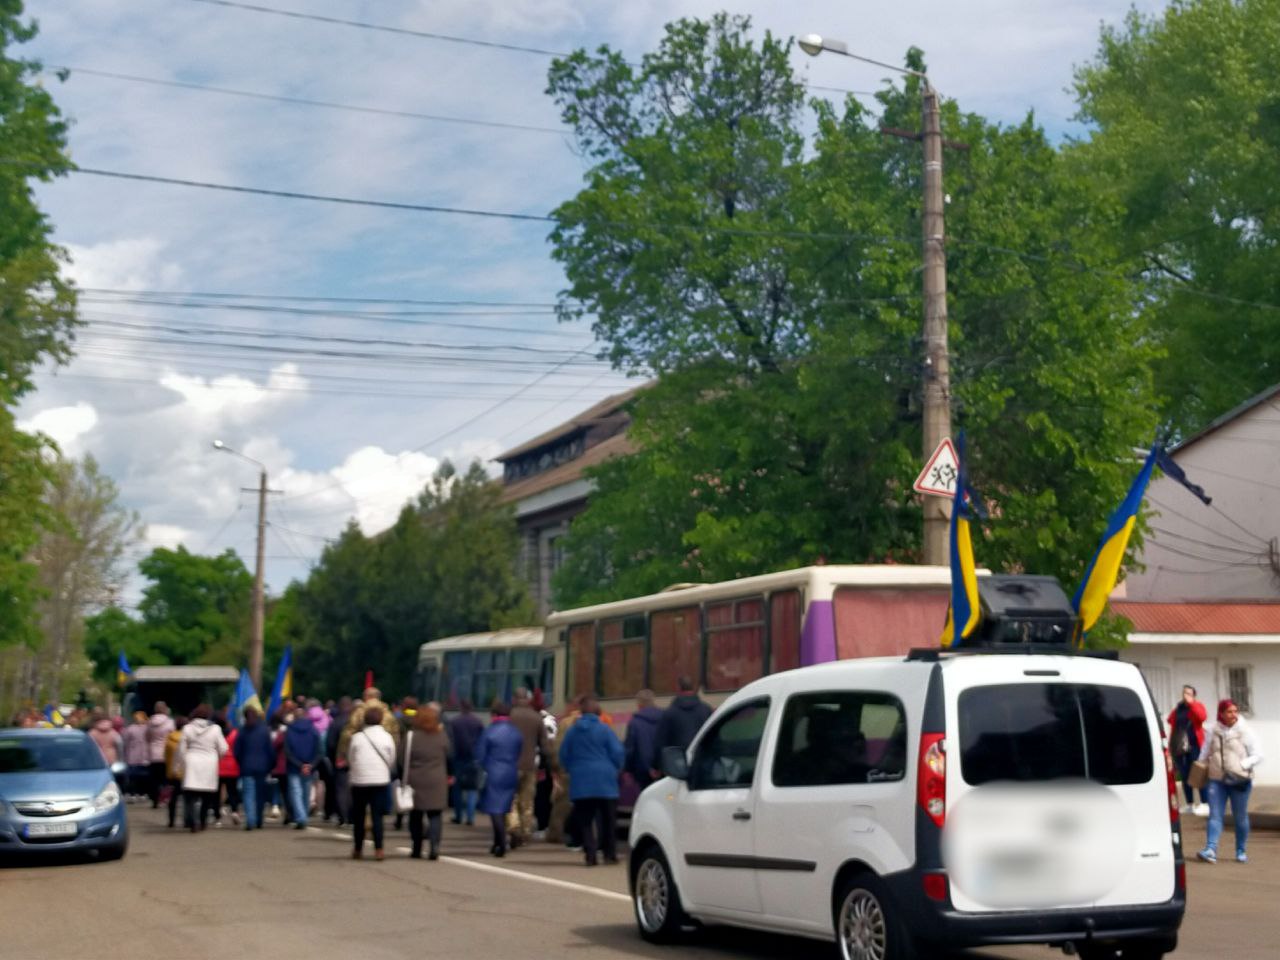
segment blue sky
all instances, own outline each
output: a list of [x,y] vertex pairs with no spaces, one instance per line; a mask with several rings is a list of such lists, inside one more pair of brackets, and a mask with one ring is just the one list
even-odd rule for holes
[[[271,500],[267,579],[274,592],[305,572],[324,544],[353,516],[368,533],[386,526],[442,459],[491,458],[629,383],[594,359],[588,329],[557,324],[546,308],[564,282],[546,243],[547,225],[238,195],[80,174],[40,189],[39,198],[73,260],[68,271],[88,293],[80,354],[70,366],[43,376],[19,415],[28,428],[46,430],[72,455],[92,452],[121,486],[123,500],[148,526],[135,556],[160,543],[209,552],[232,547],[251,565],[255,514],[253,466],[211,449],[215,438],[266,464],[280,496]],[[560,129],[544,87],[548,57],[298,20],[189,0],[28,0],[42,31],[21,53],[73,71],[68,81],[45,78],[72,125],[71,156],[81,167],[348,197],[540,214],[574,193],[586,168],[566,133],[513,130],[284,104],[94,76],[91,70],[424,114]],[[912,43],[924,48],[937,88],[991,119],[1015,123],[1031,108],[1055,137],[1071,131],[1070,68],[1093,55],[1100,22],[1120,20],[1129,4],[1110,0],[905,0],[894,4],[816,1],[737,3],[759,28],[788,36],[814,31],[846,40],[854,51],[895,62]],[[261,0],[264,6],[559,51],[610,43],[634,59],[653,47],[669,19],[709,15],[724,4],[666,0],[641,4],[559,0],[378,0]],[[888,71],[829,56],[812,60],[796,52],[796,65],[813,84],[871,91]],[[154,302],[159,291],[253,294],[238,304],[289,306],[293,313],[201,308]],[[349,345],[280,339],[286,333],[449,346]],[[261,297],[377,298],[397,303],[329,303]],[[448,306],[445,300],[534,306]],[[318,356],[336,349],[382,357]]]

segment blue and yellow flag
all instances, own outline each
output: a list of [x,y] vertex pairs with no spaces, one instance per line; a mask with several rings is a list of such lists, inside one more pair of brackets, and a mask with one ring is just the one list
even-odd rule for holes
[[1152,448],[1126,496],[1110,518],[1098,549],[1086,570],[1084,577],[1072,601],[1080,620],[1081,637],[1096,623],[1106,606],[1109,595],[1116,585],[1126,548],[1154,468],[1163,451],[1157,442]]
[[292,653],[291,646],[287,646],[284,651],[277,670],[273,690],[269,702],[266,715],[268,719],[272,718],[280,707],[284,699],[292,697]]
[[126,658],[124,651],[120,650],[118,660],[117,685],[122,688],[127,684],[133,672]]
[[261,710],[261,705],[247,670],[242,668],[228,711],[228,720],[233,727],[239,727],[243,721],[244,710],[248,706],[252,706],[256,709]]
[[956,451],[958,470],[950,527],[949,550],[952,583],[951,602],[940,643],[943,648],[957,646],[977,628],[981,615],[970,527],[977,503],[977,495],[968,484],[964,434],[962,430],[957,438]]
[[44,717],[46,724],[56,727],[60,727],[65,725],[65,719],[58,708],[52,704],[47,704],[43,712]]

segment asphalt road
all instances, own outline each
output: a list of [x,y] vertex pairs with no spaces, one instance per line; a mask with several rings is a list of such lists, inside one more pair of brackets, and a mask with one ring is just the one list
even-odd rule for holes
[[[438,862],[408,860],[405,833],[390,834],[387,862],[351,861],[346,836],[322,826],[303,832],[272,825],[254,834],[230,827],[197,835],[165,829],[160,812],[131,806],[132,846],[120,863],[5,864],[0,870],[0,958],[175,958],[179,960],[302,957],[312,960],[381,960],[385,958],[502,958],[683,958],[767,960],[801,957],[830,958],[834,951],[812,941],[723,929],[705,930],[677,949],[651,948],[636,936],[622,867],[587,868],[570,852],[538,843],[500,861],[487,856],[488,829],[446,826],[444,857]],[[1188,865],[1191,903],[1177,956],[1196,959],[1226,956],[1234,960],[1273,960],[1280,952],[1280,834],[1258,832],[1251,842],[1252,864]],[[971,960],[1062,957],[1044,946],[969,953]],[[1187,847],[1202,839],[1201,821],[1192,821]]]

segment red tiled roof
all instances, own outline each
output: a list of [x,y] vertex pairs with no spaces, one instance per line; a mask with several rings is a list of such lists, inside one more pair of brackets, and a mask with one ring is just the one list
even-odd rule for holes
[[1280,603],[1266,602],[1146,602],[1126,600],[1113,600],[1110,605],[1112,610],[1133,622],[1136,632],[1176,634],[1280,634]]

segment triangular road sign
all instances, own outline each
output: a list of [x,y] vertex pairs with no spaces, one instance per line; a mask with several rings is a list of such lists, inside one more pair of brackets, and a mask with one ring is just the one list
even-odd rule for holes
[[913,489],[924,494],[950,498],[954,497],[959,467],[958,460],[954,446],[949,438],[944,438],[935,450],[913,485]]

